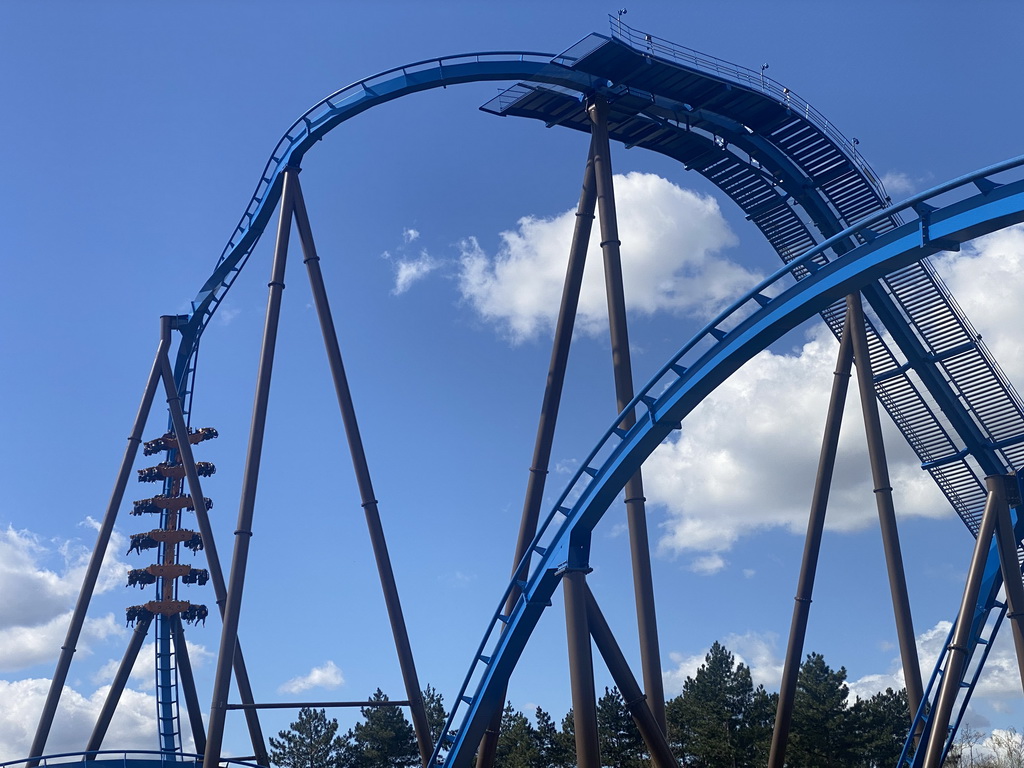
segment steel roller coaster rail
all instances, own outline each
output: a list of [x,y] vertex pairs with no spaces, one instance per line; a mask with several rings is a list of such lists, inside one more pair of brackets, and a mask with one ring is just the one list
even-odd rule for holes
[[[949,725],[934,729],[935,749],[910,736],[901,765],[921,765],[949,747],[1009,601],[999,598],[1003,577],[988,521],[994,491],[985,478],[1013,475],[1024,463],[1024,406],[958,306],[924,259],[985,234],[1024,221],[1024,156],[993,165],[894,205],[853,142],[795,93],[766,76],[632,29],[613,18],[611,36],[592,34],[558,56],[528,52],[474,53],[416,62],[355,82],[317,103],[292,125],[272,152],[250,201],[211,274],[192,302],[192,314],[174,319],[181,336],[171,377],[186,416],[194,389],[199,339],[280,206],[285,230],[294,214],[308,260],[317,261],[295,173],[308,151],[331,130],[374,106],[420,91],[474,81],[519,81],[482,108],[497,115],[527,117],[593,134],[591,164],[599,165],[599,131],[621,144],[658,151],[708,178],[738,205],[780,255],[784,265],[711,321],[629,400],[539,526],[489,622],[429,765],[468,767],[503,700],[506,684],[562,577],[589,568],[590,534],[609,506],[655,449],[706,396],[746,361],[816,313],[838,337],[862,332],[868,359],[857,359],[857,371],[869,371],[874,392],[969,530],[989,556],[978,568],[980,585],[962,609],[965,642],[948,644],[967,657],[960,668],[950,667],[954,652],[943,654],[921,699],[913,732],[928,734],[948,675],[963,691]],[[1024,521],[1017,496],[1010,494],[1015,579],[1019,574]],[[869,307],[860,331],[852,331],[847,297],[860,294]],[[190,448],[181,450],[191,491],[200,497]],[[226,618],[218,675],[235,641]],[[207,761],[220,759],[218,726],[213,718]],[[40,756],[49,725],[41,725],[33,752]],[[67,668],[54,676],[57,697]],[[67,756],[52,756],[38,762],[61,763]],[[82,612],[87,607],[90,588],[83,588]],[[71,654],[78,638],[69,634]]]

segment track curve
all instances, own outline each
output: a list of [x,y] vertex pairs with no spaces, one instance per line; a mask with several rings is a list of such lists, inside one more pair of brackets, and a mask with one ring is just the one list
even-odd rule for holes
[[[701,330],[642,389],[606,433],[559,498],[532,545],[533,554],[525,580],[509,584],[481,642],[431,763],[436,766],[443,747],[450,746],[444,765],[448,768],[468,766],[490,718],[501,705],[508,679],[565,570],[588,566],[590,534],[630,476],[698,403],[754,355],[833,302],[894,271],[941,251],[957,249],[960,243],[1024,220],[1024,179],[938,208],[926,204],[943,194],[973,185],[997,172],[1024,165],[1023,156],[928,191],[897,206],[903,210],[928,209],[928,217],[905,224],[818,267],[814,261],[837,241],[871,227],[871,218],[836,235],[773,274]],[[627,412],[636,412],[637,423],[627,431],[617,428]],[[502,614],[509,596],[518,589],[522,594],[510,615]],[[798,281],[793,274],[810,267],[813,273]]]
[[280,199],[284,168],[299,165],[307,152],[331,130],[373,107],[418,92],[472,82],[525,80],[586,92],[595,91],[603,85],[596,77],[566,68],[552,54],[518,51],[510,52],[496,51],[461,54],[416,62],[382,72],[352,83],[324,98],[300,116],[282,136],[267,162],[254,192],[214,269],[191,303],[192,312],[179,329],[182,339],[177,352],[174,374],[179,390],[183,394],[201,335],[261,237]]
[[[297,167],[311,147],[337,126],[371,108],[412,93],[468,82],[524,80],[483,108],[496,114],[532,117],[585,131],[580,98],[599,93],[612,103],[611,138],[670,156],[714,182],[758,226],[787,265],[696,336],[635,399],[629,409],[639,410],[637,425],[628,431],[611,428],[560,499],[534,544],[538,558],[526,583],[508,585],[525,593],[511,616],[494,615],[448,725],[449,731],[463,705],[467,705],[445,764],[466,765],[503,686],[566,565],[586,565],[589,535],[625,479],[699,401],[759,350],[817,311],[835,331],[842,317],[836,305],[851,290],[861,289],[873,310],[867,324],[879,398],[971,532],[977,535],[984,476],[1024,466],[1024,406],[923,257],[1023,219],[1020,182],[1000,186],[988,177],[1024,164],[1019,158],[950,183],[894,207],[855,145],[805,102],[768,77],[647,36],[634,38],[623,24],[612,38],[593,34],[559,56],[526,52],[472,53],[417,62],[360,80],[322,100],[294,122],[271,154],[256,189],[214,269],[192,302],[192,314],[183,319],[174,375],[180,393],[187,396],[200,337],[273,216],[286,167]],[[973,184],[981,193],[950,204],[935,199]],[[904,225],[900,213],[917,216]]]

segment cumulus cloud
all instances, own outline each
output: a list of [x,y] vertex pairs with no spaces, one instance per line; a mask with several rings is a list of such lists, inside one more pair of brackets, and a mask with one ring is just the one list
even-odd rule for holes
[[[0,591],[5,595],[4,610],[0,615],[0,671],[10,672],[52,659],[65,636],[74,602],[78,594],[92,550],[80,542],[66,541],[55,543],[43,541],[29,531],[18,531],[10,528],[0,532]],[[125,538],[115,533],[103,562],[95,593],[102,593],[122,585],[127,565],[117,558]],[[79,645],[79,652],[88,653],[96,643],[124,631],[110,614],[86,619]],[[98,526],[95,520],[87,519],[83,525],[94,531]]]
[[[971,700],[976,706],[983,700],[998,707],[998,703],[1019,698],[1021,684],[1009,626],[1004,625],[1001,633],[997,635]],[[865,675],[848,683],[852,695],[867,698],[888,688],[898,689],[904,687],[905,682],[901,659],[896,655],[891,661],[887,671]],[[921,670],[925,678],[931,672],[948,640],[952,622],[940,621],[930,628],[918,634],[916,640]],[[973,725],[985,725],[976,714],[972,720]]]
[[[44,662],[52,662],[56,658],[70,623],[71,611],[55,617],[42,625],[6,627],[0,630],[0,672],[12,672]],[[102,617],[86,619],[77,647],[77,656],[88,655],[96,644],[110,637],[124,634],[124,627],[111,613]]]
[[[24,757],[28,754],[51,680],[38,678],[15,681],[0,680],[0,710],[5,714],[0,720],[0,762]],[[65,686],[46,747],[46,753],[53,754],[84,749],[110,686],[101,687],[88,696],[70,687]],[[156,721],[153,715],[155,703],[151,695],[128,689],[123,693],[104,742],[126,749],[152,749],[156,739]]]
[[278,691],[284,693],[297,694],[315,688],[335,689],[345,684],[341,670],[329,659],[325,664],[314,668],[306,675],[293,678],[279,686]]
[[[778,637],[773,633],[761,633],[752,631],[742,634],[731,634],[722,639],[722,644],[734,655],[736,663],[742,663],[750,669],[753,685],[764,685],[767,690],[777,690],[782,678],[783,664],[777,653]],[[709,648],[699,653],[687,654],[672,651],[668,656],[676,667],[662,672],[666,695],[671,697],[681,693],[686,679],[695,676],[700,666],[704,664]]]
[[924,190],[931,180],[931,176],[912,176],[902,171],[892,171],[882,174],[881,181],[887,192],[895,201]]
[[[129,675],[129,684],[140,690],[155,690],[154,660],[155,656],[155,643],[151,642],[143,646],[138,655]],[[203,645],[186,640],[190,664],[194,670],[202,669],[215,655]],[[100,684],[109,683],[113,678],[120,664],[120,659],[111,659],[101,666],[92,677],[93,682]]]
[[[727,552],[740,537],[778,526],[799,534],[805,531],[838,345],[826,330],[820,329],[792,355],[762,351],[722,385],[685,419],[682,432],[659,447],[644,465],[647,500],[666,509],[669,516],[662,526],[659,548],[665,554],[696,553],[702,555],[690,567],[708,573],[716,571],[706,554]],[[856,387],[851,385],[826,523],[829,530],[852,531],[873,524],[877,517]],[[938,517],[951,514],[948,503],[915,459],[896,428],[883,418],[897,513],[902,516]]]
[[407,244],[416,241],[420,236],[420,232],[413,228],[407,228],[403,230],[403,242]]
[[416,259],[401,259],[396,263],[395,272],[395,286],[392,291],[393,295],[401,295],[410,289],[412,285],[421,280],[439,267],[440,263],[429,255],[424,249]]
[[1024,338],[1018,331],[1024,324],[1024,311],[1020,299],[1024,291],[1024,226],[1018,225],[994,233],[965,245],[961,253],[942,254],[933,259],[933,264],[1007,375],[1019,388],[1024,384]]
[[[634,173],[615,177],[616,201],[622,249],[623,275],[627,305],[632,311],[649,314],[662,310],[705,315],[756,282],[759,276],[718,254],[738,242],[722,216],[715,200],[681,188],[654,174]],[[473,237],[461,243],[460,291],[463,297],[483,318],[497,325],[514,342],[521,342],[553,326],[560,301],[567,256],[575,221],[574,209],[552,218],[523,217],[515,230],[502,232],[498,253],[491,257]],[[599,242],[599,227],[594,223],[576,325],[584,333],[594,333],[607,325],[607,315]]]

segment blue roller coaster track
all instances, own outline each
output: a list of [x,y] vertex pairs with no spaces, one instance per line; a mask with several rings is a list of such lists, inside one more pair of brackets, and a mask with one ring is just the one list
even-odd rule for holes
[[[353,83],[317,103],[289,128],[269,158],[252,197],[211,274],[192,302],[192,313],[177,326],[181,334],[173,377],[187,403],[194,388],[196,354],[204,331],[264,232],[281,197],[284,169],[299,166],[308,151],[330,131],[372,107],[416,92],[468,82],[519,81],[482,108],[497,115],[525,117],[589,133],[585,99],[598,94],[610,103],[609,135],[621,144],[657,151],[707,178],[733,200],[778,253],[785,265],[704,327],[641,390],[603,436],[547,516],[519,573],[527,575],[508,585],[480,643],[432,761],[458,767],[468,765],[521,654],[565,570],[589,565],[589,535],[627,480],[694,407],[749,358],[816,313],[839,336],[845,316],[844,297],[859,290],[868,301],[867,328],[876,395],[973,536],[977,536],[986,496],[984,476],[1014,472],[1024,464],[1024,405],[948,291],[924,258],[1024,219],[1024,156],[987,168],[895,205],[852,141],[792,91],[764,75],[639,32],[613,20],[611,35],[591,34],[560,55],[522,52],[474,53],[415,62]],[[971,652],[988,644],[995,630],[987,618],[1006,611],[998,599],[1000,574],[991,571],[977,609]],[[504,609],[511,595],[519,595],[510,613]]]

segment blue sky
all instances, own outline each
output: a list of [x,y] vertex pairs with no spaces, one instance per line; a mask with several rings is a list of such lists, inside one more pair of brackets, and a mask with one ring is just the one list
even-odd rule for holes
[[[95,534],[87,521],[102,514],[157,340],[158,315],[183,312],[213,266],[281,132],[308,106],[351,81],[425,57],[484,50],[562,51],[591,31],[606,32],[608,8],[588,3],[248,3],[153,5],[50,3],[0,5],[0,88],[7,170],[0,215],[4,244],[0,347],[4,360],[0,588],[0,761],[23,755]],[[421,94],[378,108],[345,125],[306,155],[302,183],[321,255],[422,680],[453,697],[508,576],[549,351],[552,285],[560,284],[567,211],[574,207],[588,145],[583,135],[477,111],[498,89],[486,83]],[[647,483],[667,692],[673,696],[716,638],[741,655],[768,687],[777,685],[835,344],[807,326],[741,370],[647,466]],[[851,136],[897,198],[1020,153],[1018,5],[940,3],[645,3],[628,4],[628,24],[756,70],[761,64]],[[305,279],[292,257],[241,632],[259,700],[362,699],[379,686],[398,699],[401,684]],[[637,385],[647,379],[717,305],[776,266],[776,258],[752,226],[702,179],[663,158],[614,149]],[[856,408],[851,409],[807,645],[847,671],[862,694],[891,683],[897,668],[894,630]],[[205,485],[223,554],[230,552],[269,267],[268,237],[231,292],[204,340],[193,423],[218,427],[222,437],[196,450],[220,470]],[[956,610],[972,540],[889,433],[915,624],[926,659]],[[938,266],[1017,386],[1024,381],[1018,326],[1024,235],[1009,230]],[[124,537],[146,526],[123,514],[117,548],[68,683],[74,688],[51,748],[81,748],[127,634],[120,616],[143,596],[120,586],[124,569],[146,563],[124,555]],[[610,421],[614,404],[609,353],[599,302],[584,300],[584,324],[573,352],[549,489],[552,498]],[[569,704],[561,612],[557,605],[538,630],[509,689],[514,705],[564,714]],[[636,657],[623,517],[612,511],[597,532],[591,583],[626,651]],[[972,717],[979,728],[1019,726],[1023,709],[1015,670],[1004,663],[985,679]],[[148,655],[115,725],[118,745],[152,747],[152,674]],[[213,620],[191,632],[205,706],[220,628]],[[231,719],[227,749],[246,752],[238,721]],[[288,713],[267,714],[267,733],[288,725]],[[213,606],[212,590],[190,587],[185,595]],[[153,416],[148,435],[163,431],[163,415]],[[995,660],[1012,660],[1004,643]]]

